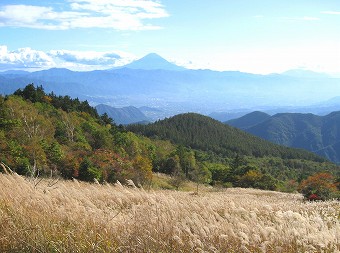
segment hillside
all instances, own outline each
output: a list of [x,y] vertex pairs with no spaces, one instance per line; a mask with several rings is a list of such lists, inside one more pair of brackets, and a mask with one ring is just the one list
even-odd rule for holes
[[[293,113],[282,113],[274,115],[254,126],[250,126],[246,124],[240,124],[236,126],[241,129],[274,143],[296,148],[300,148],[308,150],[326,158],[334,162],[339,163],[340,161],[340,131],[339,127],[340,123],[340,112],[334,112],[324,116],[320,116],[311,114]],[[235,122],[242,123],[249,115],[234,121]],[[227,122],[228,125],[231,122]]]
[[0,172],[6,172],[5,166],[20,174],[32,177],[40,176],[44,177],[48,176],[62,177],[66,179],[74,178],[86,181],[104,181],[111,183],[119,180],[124,183],[126,179],[131,179],[137,184],[143,184],[150,181],[152,176],[152,157],[155,155],[147,150],[155,150],[156,146],[151,141],[144,138],[139,138],[133,134],[125,131],[122,127],[115,125],[107,115],[99,116],[95,108],[89,106],[88,102],[70,98],[69,96],[59,96],[45,93],[42,87],[35,87],[31,84],[26,86],[23,90],[17,90],[14,95],[5,97],[0,96],[0,134],[1,138],[0,149],[0,159],[1,165]]
[[132,106],[120,108],[115,108],[111,106],[100,104],[95,107],[97,111],[101,116],[105,113],[117,124],[121,124],[125,125],[128,124],[142,122],[146,122],[150,120],[144,115],[142,111],[137,108]]
[[[99,116],[96,110],[85,101],[64,96],[58,96],[53,93],[48,94],[40,87],[29,84],[22,90],[17,90],[14,95],[4,97],[0,96],[0,134],[1,138],[0,149],[0,172],[6,172],[6,165],[19,174],[34,177],[38,175],[44,177],[52,175],[67,179],[74,178],[86,181],[96,181],[112,183],[118,180],[124,183],[128,178],[138,184],[150,187],[154,184],[152,173],[157,172],[172,175],[176,178],[168,183],[161,183],[165,189],[179,189],[184,180],[190,180],[199,183],[277,190],[297,190],[297,184],[293,187],[286,187],[290,180],[301,180],[320,171],[327,171],[335,174],[338,169],[335,164],[329,163],[317,156],[302,150],[296,150],[276,145],[204,116],[196,114],[185,114],[144,126],[133,125],[126,128],[114,124],[107,114]],[[128,130],[134,130],[137,134],[144,131],[145,136],[137,135]]]
[[212,151],[222,155],[231,156],[236,154],[259,157],[270,156],[293,159],[295,158],[319,161],[323,159],[306,151],[288,148],[274,144],[246,133],[235,128],[226,125],[218,121],[202,115],[191,113],[179,115],[147,125],[132,125],[128,127],[128,130],[150,137],[170,140],[177,145],[182,145],[206,151]]

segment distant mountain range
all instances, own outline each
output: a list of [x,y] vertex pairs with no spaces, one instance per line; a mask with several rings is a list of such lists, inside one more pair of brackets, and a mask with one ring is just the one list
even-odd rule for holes
[[302,78],[329,78],[330,76],[326,74],[322,73],[319,73],[307,70],[289,70],[287,71],[282,73],[282,75],[283,75]]
[[[324,116],[332,112],[340,110],[340,96],[337,96],[322,102],[314,104],[307,106],[285,106],[281,107],[277,106],[267,106],[260,108],[263,112],[269,115],[273,115],[279,113],[312,113],[320,116]],[[250,109],[240,109],[236,110],[232,110],[224,112],[213,112],[208,115],[213,118],[222,122],[225,122],[230,120],[237,119],[250,113],[254,111]]]
[[[281,74],[258,75],[234,71],[190,70],[173,64],[156,54],[150,54],[121,68],[84,72],[80,72],[54,68],[35,72],[15,71],[0,72],[0,94],[10,94],[19,88],[23,88],[30,83],[43,86],[46,92],[53,92],[59,95],[67,95],[84,100],[88,100],[91,105],[109,104],[117,108],[131,106],[157,108],[161,111],[149,113],[154,120],[190,111],[206,114],[213,112],[227,112],[243,108],[245,113],[255,109],[273,114],[277,108],[302,108],[301,105],[315,104],[340,95],[340,78],[333,78],[322,74],[306,71],[292,71]],[[323,112],[327,112],[340,104],[327,106],[319,105],[315,108],[324,108]],[[233,115],[237,117],[241,115]]]
[[340,163],[340,111],[337,111],[324,116],[320,116],[312,114],[292,113],[281,113],[271,116],[267,114],[259,112],[253,112],[237,119],[227,121],[226,124],[234,126],[247,132],[272,142],[290,147],[301,148],[311,151],[336,163]]

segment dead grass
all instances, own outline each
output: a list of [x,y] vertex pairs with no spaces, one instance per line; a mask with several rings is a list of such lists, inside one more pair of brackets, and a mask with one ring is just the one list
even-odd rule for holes
[[206,191],[194,196],[188,192],[179,192],[167,190],[146,191],[118,186],[89,184],[81,182],[61,181],[52,188],[46,180],[35,187],[32,183],[17,175],[0,175],[0,252],[158,252],[340,252],[340,204],[336,201],[307,203],[302,201],[302,197],[298,195],[247,189],[230,189],[218,192]]

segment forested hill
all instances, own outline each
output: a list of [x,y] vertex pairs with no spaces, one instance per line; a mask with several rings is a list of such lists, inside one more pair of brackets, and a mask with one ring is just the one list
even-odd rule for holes
[[336,163],[340,163],[340,127],[340,111],[335,111],[331,113],[323,116],[307,113],[279,113],[272,116],[259,112],[253,112],[243,116],[240,118],[227,121],[226,124],[236,127],[251,134],[280,145],[291,147],[304,149],[314,153]]
[[138,133],[169,140],[150,139],[130,132],[122,126],[115,125],[107,114],[99,115],[87,102],[65,96],[45,93],[42,87],[35,87],[31,84],[9,96],[0,96],[0,172],[6,172],[8,167],[19,174],[35,177],[60,176],[67,179],[74,178],[81,180],[113,183],[117,181],[123,182],[127,179],[132,179],[135,183],[147,186],[153,183],[153,172],[160,172],[173,175],[176,180],[167,183],[166,189],[178,189],[181,182],[185,179],[219,185],[268,189],[297,190],[297,184],[292,188],[290,180],[300,181],[320,171],[327,171],[335,175],[338,170],[335,164],[327,162],[313,154],[304,151],[287,148],[263,140],[207,117],[196,114],[183,114],[145,126],[134,125],[129,128]]
[[301,159],[317,161],[323,161],[323,158],[304,150],[288,148],[275,144],[254,136],[235,128],[222,123],[209,117],[193,113],[182,114],[147,125],[132,125],[128,126],[128,130],[149,137],[170,140],[177,145],[181,145],[205,151],[211,151],[218,154],[226,156],[234,156],[235,154],[248,156],[261,157],[267,156],[278,157],[285,159]]
[[340,112],[337,111],[324,116],[320,116],[312,114],[290,113],[283,113],[274,115],[265,121],[255,126],[253,126],[244,130],[250,133],[272,142],[290,147],[301,148],[308,150],[326,158],[336,163],[340,163],[340,131],[339,127],[340,121]]

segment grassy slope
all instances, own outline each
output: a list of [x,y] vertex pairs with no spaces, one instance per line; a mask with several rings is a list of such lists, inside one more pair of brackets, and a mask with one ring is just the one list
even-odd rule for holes
[[147,191],[108,185],[98,185],[68,181],[61,181],[49,188],[47,179],[37,185],[21,177],[0,174],[0,252],[204,252],[241,252],[335,252],[340,249],[339,241],[340,235],[340,202],[324,202],[304,203],[300,195],[288,194],[248,189],[230,189],[220,192],[203,192],[198,195],[192,195],[187,192],[165,191]]

